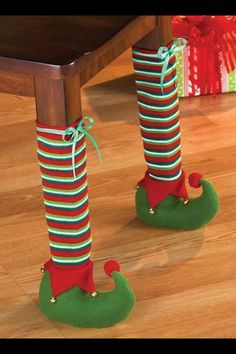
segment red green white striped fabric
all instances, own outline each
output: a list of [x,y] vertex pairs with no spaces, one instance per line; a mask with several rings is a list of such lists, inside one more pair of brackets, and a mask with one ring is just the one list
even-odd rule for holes
[[[75,167],[76,177],[73,176],[72,155],[72,140],[64,141],[61,136],[50,131],[50,127],[37,123],[37,127],[38,157],[42,180],[44,200],[48,229],[50,249],[53,263],[59,266],[73,266],[84,265],[89,262],[92,240],[89,219],[88,192],[86,162],[86,144],[84,134],[78,134],[75,150]],[[64,131],[66,127],[55,127],[58,130]]]
[[[144,155],[147,166],[147,170],[143,179],[138,182],[138,185],[145,188],[148,202],[150,208],[154,208],[168,196],[173,195],[179,198],[188,199],[188,195],[185,183],[185,174],[181,167],[181,137],[179,117],[179,105],[176,66],[176,59],[172,48],[173,42],[166,47],[160,48],[164,54],[163,59],[158,57],[159,50],[150,50],[133,47],[132,55],[134,68],[141,133],[144,149]],[[168,58],[164,55],[168,55]]]
[[137,98],[140,120],[140,126],[144,149],[144,155],[147,165],[149,177],[161,181],[173,181],[179,179],[182,173],[181,166],[181,148],[180,141],[181,135],[179,117],[179,108],[178,89],[176,83],[177,78],[176,69],[176,61],[174,53],[172,53],[168,65],[166,69],[163,84],[163,94],[160,81],[164,60],[157,57],[157,50],[146,50],[134,47],[132,52],[136,86],[137,92]]

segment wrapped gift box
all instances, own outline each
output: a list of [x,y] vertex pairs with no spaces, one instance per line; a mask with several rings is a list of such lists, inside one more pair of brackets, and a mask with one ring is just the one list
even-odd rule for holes
[[236,16],[173,16],[172,25],[173,23],[173,33],[174,37],[183,37],[188,40],[188,44],[183,50],[176,52],[178,81],[179,82],[178,91],[180,97],[195,96],[207,94],[213,94],[236,91]]
[[[188,53],[189,49],[187,45],[182,51],[176,53],[177,66],[178,82],[179,83],[178,87],[178,91],[179,97],[197,96],[202,95],[201,91],[199,87],[195,87],[194,93],[192,89],[192,84],[189,78],[188,72],[189,64],[189,60]],[[223,65],[222,69],[221,82],[221,93],[227,92],[231,92],[236,91],[236,70],[232,71],[231,73],[227,73],[226,69]],[[211,94],[211,92],[208,93]],[[215,92],[218,93],[220,92]]]

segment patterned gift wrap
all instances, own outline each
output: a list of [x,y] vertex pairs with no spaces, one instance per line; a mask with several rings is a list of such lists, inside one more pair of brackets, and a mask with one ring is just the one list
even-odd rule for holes
[[176,53],[178,81],[179,81],[178,94],[180,97],[195,96],[209,94],[213,94],[236,91],[236,16],[214,16],[203,15],[199,16],[172,16],[172,22],[173,36],[176,38],[185,38],[188,42],[186,46],[183,50]]
[[[178,82],[179,83],[178,88],[178,93],[179,97],[187,97],[192,95],[192,86],[189,77],[188,69],[189,67],[189,44],[183,50],[176,53],[177,68]],[[236,91],[236,70],[235,70],[228,74],[224,65],[222,68],[221,82],[222,88],[222,93],[228,92],[232,92]],[[195,86],[195,91],[194,96],[198,96],[201,95],[200,88]]]

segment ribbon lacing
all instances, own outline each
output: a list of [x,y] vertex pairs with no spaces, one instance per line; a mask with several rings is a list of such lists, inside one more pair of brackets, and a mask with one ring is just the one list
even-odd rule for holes
[[173,42],[172,46],[169,48],[165,46],[160,47],[158,50],[157,54],[157,58],[164,59],[164,63],[162,69],[160,81],[162,94],[163,94],[163,86],[164,80],[166,73],[167,68],[172,54],[179,51],[183,50],[187,43],[187,40],[184,38],[176,38]]
[[[92,117],[88,116],[82,118],[76,127],[69,127],[64,130],[65,131],[61,130],[44,128],[37,127],[37,131],[42,132],[53,134],[61,135],[64,142],[72,142],[72,164],[74,180],[76,177],[75,156],[76,149],[76,145],[81,136],[81,135],[85,136],[90,139],[90,140],[94,146],[98,154],[100,161],[102,161],[102,156],[100,150],[96,141],[93,136],[89,133],[89,129],[94,125],[94,121]],[[86,121],[89,121],[89,124],[85,124]]]

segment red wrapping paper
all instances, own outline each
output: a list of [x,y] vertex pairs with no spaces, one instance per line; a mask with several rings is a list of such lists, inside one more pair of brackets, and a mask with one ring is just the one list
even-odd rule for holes
[[196,95],[196,88],[200,88],[200,94],[213,94],[222,92],[221,82],[222,68],[223,64],[225,66],[228,73],[229,73],[236,69],[236,16],[173,16],[172,20],[174,37],[182,37],[188,39],[189,51],[189,63],[188,74],[192,87],[192,91],[190,95]]

